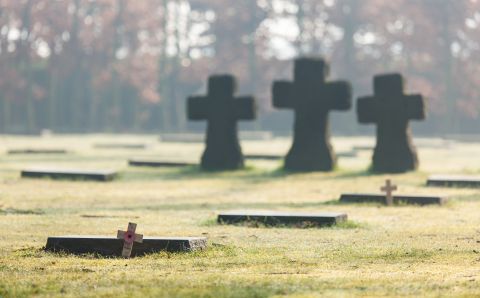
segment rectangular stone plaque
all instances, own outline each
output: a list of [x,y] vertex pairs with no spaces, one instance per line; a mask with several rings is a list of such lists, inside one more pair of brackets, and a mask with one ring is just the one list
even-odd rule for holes
[[352,150],[353,149],[355,151],[372,151],[374,150],[374,146],[372,145],[356,145],[358,146],[353,146]]
[[159,137],[161,142],[183,143],[200,143],[204,142],[205,138],[205,134],[198,134],[194,133],[188,134],[163,134]]
[[[280,160],[285,158],[285,156],[284,155],[264,154],[246,154],[244,159],[257,160]],[[346,151],[344,152],[340,152],[336,153],[336,156],[340,158],[350,158],[357,157],[358,155],[359,154],[355,151]]]
[[358,151],[352,150],[351,151],[347,151],[339,152],[336,154],[337,157],[342,158],[353,158],[358,157]]
[[27,169],[21,171],[21,177],[26,178],[48,178],[56,180],[81,180],[104,181],[111,181],[117,176],[117,172],[109,170],[102,171],[100,170],[62,169]]
[[245,159],[256,160],[280,160],[284,158],[284,156],[280,155],[259,154],[258,154],[246,154],[245,157]]
[[454,187],[475,188],[480,188],[480,176],[430,176],[427,182],[427,186],[436,187]]
[[[163,142],[186,143],[203,143],[205,140],[205,134],[193,133],[186,133],[170,134],[160,134],[160,141]],[[239,139],[246,141],[256,141],[269,140],[273,139],[273,133],[266,131],[238,131]]]
[[109,143],[105,144],[96,144],[95,143],[94,148],[101,149],[146,149],[147,147],[147,145],[143,144],[131,144],[115,143],[107,144]]
[[7,153],[10,155],[32,155],[36,154],[39,155],[46,154],[44,155],[51,154],[68,154],[67,150],[61,149],[15,149],[13,150],[9,150]]
[[340,213],[310,213],[288,212],[266,211],[234,211],[230,212],[220,213],[216,221],[221,224],[236,224],[244,222],[256,222],[274,226],[277,225],[299,225],[303,224],[319,226],[331,226],[347,220],[348,218],[346,214]]
[[135,159],[129,160],[129,166],[142,167],[181,167],[194,166],[198,164],[187,162],[165,161],[145,160]]
[[[51,252],[61,252],[78,255],[87,254],[97,254],[102,256],[121,257],[124,243],[124,239],[118,239],[113,237],[91,236],[61,236],[59,237],[49,237],[46,245],[45,250]],[[131,256],[141,256],[152,253],[156,253],[164,251],[171,252],[187,252],[205,249],[207,245],[207,239],[203,238],[185,237],[186,238],[166,237],[159,238],[155,237],[144,237],[142,243],[134,243]]]
[[[426,205],[436,204],[441,205],[445,204],[448,198],[436,196],[412,196],[404,195],[402,196],[398,195],[394,195],[393,200],[395,204],[401,204]],[[377,203],[386,204],[386,195],[382,194],[354,194],[342,194],[340,200],[341,203]]]

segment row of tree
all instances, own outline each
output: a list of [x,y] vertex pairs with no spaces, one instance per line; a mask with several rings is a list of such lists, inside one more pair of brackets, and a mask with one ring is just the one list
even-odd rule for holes
[[[185,98],[191,94],[205,91],[205,83],[210,73],[231,73],[239,77],[241,93],[254,93],[259,100],[262,116],[253,127],[259,129],[288,130],[292,123],[285,113],[275,112],[270,103],[270,89],[273,79],[291,78],[292,67],[291,60],[298,56],[324,56],[332,63],[332,78],[343,78],[351,81],[358,96],[372,93],[372,78],[376,73],[400,71],[409,79],[409,91],[421,92],[429,98],[430,120],[421,128],[426,132],[438,133],[475,131],[479,128],[480,32],[480,1],[474,0],[362,0],[249,0],[235,1],[213,0],[156,0],[140,1],[118,0],[0,0],[0,130],[4,132],[35,132],[45,128],[60,132],[124,131],[183,131],[189,127],[185,114]],[[354,112],[334,117],[335,129],[345,133],[358,133]]]

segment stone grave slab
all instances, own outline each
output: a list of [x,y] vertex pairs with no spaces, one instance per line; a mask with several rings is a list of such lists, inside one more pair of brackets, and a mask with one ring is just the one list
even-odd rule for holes
[[140,159],[133,159],[129,160],[129,165],[135,167],[163,167],[168,168],[181,167],[196,166],[197,164],[193,162],[189,162],[169,161],[154,160]]
[[279,160],[283,159],[283,156],[279,155],[269,154],[246,154],[245,157],[246,159],[255,160]]
[[[166,133],[160,135],[160,142],[183,143],[203,143],[205,140],[205,135],[196,133],[179,133],[175,134],[175,133],[170,134]],[[239,139],[243,141],[257,141],[270,140],[274,139],[273,133],[268,131],[239,131],[238,134]]]
[[[284,158],[285,157],[281,155],[269,154],[245,154],[245,159],[256,160],[280,160]],[[351,150],[353,151],[350,151],[340,152],[336,154],[337,157],[348,158],[353,158],[358,156],[358,152]]]
[[[437,196],[400,195],[399,195],[393,195],[393,204],[401,204],[426,205],[430,205],[434,204],[441,205],[445,204],[449,200],[445,197]],[[376,203],[387,204],[387,194],[362,194],[348,193],[346,194],[342,194],[340,200],[341,203]]]
[[26,169],[21,171],[21,177],[26,178],[48,178],[56,180],[79,180],[102,181],[111,181],[119,174],[115,171],[109,170],[94,170],[72,169],[66,169],[44,168],[33,168],[31,169]]
[[256,222],[271,226],[280,225],[300,225],[305,224],[308,226],[312,225],[315,226],[331,226],[345,221],[348,219],[347,214],[341,213],[310,213],[290,212],[268,211],[232,211],[218,214],[217,222],[221,224],[236,224],[248,222]]
[[358,157],[358,152],[354,150],[350,150],[352,151],[347,151],[339,152],[337,153],[337,157],[346,158],[353,158]]
[[434,187],[447,187],[480,188],[480,176],[464,176],[442,175],[438,175],[436,176],[432,176],[428,178],[427,182],[427,186]]
[[68,153],[68,151],[63,149],[11,149],[13,150],[8,150],[7,153],[9,155],[53,155],[57,154],[59,155]]
[[[49,237],[46,245],[45,250],[51,252],[63,252],[76,255],[91,254],[96,254],[109,257],[121,257],[124,247],[124,240],[113,237],[91,236],[62,236],[60,237]],[[132,257],[161,252],[165,251],[170,252],[185,252],[201,250],[206,248],[207,244],[207,239],[190,237],[181,238],[171,237],[143,237],[143,242],[134,244],[130,253]]]
[[372,151],[374,150],[374,146],[372,145],[355,145],[357,146],[353,146],[352,150],[357,151]]
[[94,148],[99,149],[124,149],[137,150],[146,149],[148,145],[144,144],[140,144],[116,143],[106,143],[104,144],[94,144]]

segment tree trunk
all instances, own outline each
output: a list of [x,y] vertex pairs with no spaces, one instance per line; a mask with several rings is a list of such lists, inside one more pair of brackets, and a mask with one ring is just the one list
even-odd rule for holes
[[175,42],[176,52],[176,56],[174,60],[173,69],[171,76],[171,95],[174,102],[173,108],[174,108],[173,114],[176,116],[176,123],[175,127],[176,131],[184,131],[186,127],[185,116],[185,102],[184,100],[178,91],[182,89],[179,80],[179,76],[181,65],[182,56],[180,44],[181,40],[180,31],[178,27],[180,23],[179,21],[180,17],[180,7],[178,3],[175,7],[175,20],[176,24],[175,28],[176,44]]
[[450,130],[451,133],[459,133],[459,112],[456,104],[457,100],[457,92],[453,81],[454,79],[454,59],[452,55],[451,48],[452,42],[453,40],[450,28],[452,24],[450,15],[452,7],[451,4],[452,2],[448,0],[444,0],[441,4],[437,6],[441,11],[442,20],[441,25],[442,50],[443,72],[444,76],[445,96],[448,108],[448,117],[450,121],[445,121],[446,126],[444,130]]
[[27,132],[33,132],[35,129],[35,109],[33,95],[33,71],[30,46],[31,22],[32,24],[31,15],[31,11],[33,3],[33,0],[28,0],[25,5],[23,10],[22,23],[22,30],[26,31],[27,33],[26,39],[20,41],[19,58],[20,58],[19,65],[20,68],[23,72],[26,79],[26,89],[25,87],[26,97],[25,107],[26,113],[26,126]]
[[163,9],[164,13],[163,17],[162,28],[164,30],[164,34],[161,47],[162,51],[161,56],[159,62],[158,91],[160,95],[161,102],[159,104],[159,108],[161,112],[161,118],[162,130],[168,132],[171,130],[171,121],[170,104],[171,98],[169,98],[168,85],[168,76],[167,72],[168,64],[168,56],[167,52],[168,42],[168,37],[169,33],[167,29],[168,23],[168,0],[163,0]]

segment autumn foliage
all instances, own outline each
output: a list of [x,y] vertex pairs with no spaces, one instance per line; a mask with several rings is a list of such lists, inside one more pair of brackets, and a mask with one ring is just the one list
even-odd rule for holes
[[[190,0],[155,0],[141,1],[119,0],[0,0],[0,130],[4,132],[36,132],[46,128],[60,132],[125,131],[182,131],[188,128],[185,112],[185,98],[190,94],[204,92],[207,76],[212,73],[232,73],[239,78],[242,93],[254,93],[259,100],[262,112],[256,128],[288,131],[292,123],[271,107],[270,85],[274,79],[289,78],[291,74],[291,59],[301,55],[319,55],[331,60],[333,77],[351,80],[357,96],[370,94],[373,74],[400,71],[408,78],[408,91],[421,92],[429,98],[430,119],[421,129],[430,133],[475,132],[479,129],[480,73],[480,0],[361,0]],[[353,112],[335,120],[334,130],[349,133],[360,131]]]

